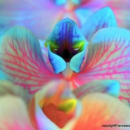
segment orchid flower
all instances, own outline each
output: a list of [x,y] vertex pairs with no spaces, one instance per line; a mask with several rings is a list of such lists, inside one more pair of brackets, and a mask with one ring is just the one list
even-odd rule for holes
[[[116,85],[110,85],[105,91],[106,93],[110,93],[110,91],[114,91],[116,95],[120,94],[119,97],[121,100],[128,104],[129,102],[129,87],[130,83],[129,76],[130,72],[129,70],[130,66],[129,61],[129,50],[130,32],[127,30],[118,27],[113,13],[110,8],[103,8],[94,14],[80,31],[75,22],[69,19],[64,19],[57,24],[47,39],[44,45],[46,47],[41,47],[38,41],[34,35],[28,30],[22,27],[14,27],[10,29],[1,37],[0,42],[0,66],[3,71],[6,75],[8,80],[9,80],[15,84],[24,88],[27,89],[29,94],[33,94],[36,92],[49,82],[55,80],[59,79],[65,80],[70,84],[72,89],[75,89],[82,86],[82,85],[89,84],[94,81],[99,80],[102,82],[107,79],[110,80],[114,80],[119,82],[121,86],[120,91]],[[93,91],[94,87],[90,90]],[[84,89],[83,91],[88,91]],[[82,94],[82,88],[81,91]]]
[[[76,98],[78,91],[71,91],[70,87],[68,82],[62,81],[55,81],[49,83],[36,93],[31,100],[29,105],[23,99],[23,97],[11,95],[9,91],[5,91],[9,93],[4,95],[0,99],[0,130],[57,130],[80,130],[78,129],[86,130],[86,128],[89,130],[105,130],[106,128],[109,130],[113,129],[114,130],[129,130],[130,114],[130,109],[120,101],[116,98],[106,94],[102,94],[96,91],[90,94],[90,92],[86,94],[80,98]],[[110,82],[106,80],[107,81],[103,83],[99,81],[94,82],[85,86],[89,89],[93,86],[98,86],[98,87],[102,86],[106,87],[110,85]],[[0,89],[5,88],[12,90],[13,86],[15,88],[17,87],[11,83],[4,81],[0,83]],[[111,81],[112,85],[116,83],[119,87],[119,83],[116,81]],[[107,82],[109,84],[104,84]]]
[[66,17],[68,17],[72,19],[78,23],[78,25],[82,25],[86,20],[95,10],[99,9],[104,6],[105,6],[106,1],[99,2],[98,0],[86,0],[88,1],[82,0],[39,0],[35,1],[29,0],[1,0],[0,3],[0,35],[2,34],[8,29],[13,26],[23,26],[27,28],[33,32],[39,39],[45,40],[53,28],[56,23],[60,20]]

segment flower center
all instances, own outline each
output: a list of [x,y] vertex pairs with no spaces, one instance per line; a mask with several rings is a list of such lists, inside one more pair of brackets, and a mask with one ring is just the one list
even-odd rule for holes
[[53,52],[55,53],[63,58],[66,62],[70,62],[70,60],[73,56],[77,54],[78,53],[72,50],[66,49],[65,49],[61,52],[56,51],[58,52]]
[[39,104],[42,110],[47,117],[54,123],[59,127],[62,128],[66,125],[69,120],[70,120],[75,116],[76,112],[77,100],[75,99],[68,99],[60,100],[62,99],[55,100],[56,98],[54,97],[52,98],[45,98],[40,101]]
[[63,111],[58,109],[57,106],[52,103],[50,103],[50,104],[44,107],[42,108],[44,109],[42,109],[45,115],[53,122],[58,126],[61,128],[63,128],[69,120],[73,118],[73,114],[68,114]]

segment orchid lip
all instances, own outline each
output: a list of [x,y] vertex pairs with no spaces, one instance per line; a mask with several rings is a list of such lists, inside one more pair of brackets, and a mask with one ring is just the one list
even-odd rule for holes
[[59,127],[62,128],[63,128],[70,119],[73,118],[73,115],[68,115],[63,111],[58,109],[57,106],[52,103],[49,104],[45,107],[42,108],[43,111],[46,116]]
[[68,50],[69,49],[65,49],[60,55],[66,62],[69,62],[72,57],[73,57],[73,53]]

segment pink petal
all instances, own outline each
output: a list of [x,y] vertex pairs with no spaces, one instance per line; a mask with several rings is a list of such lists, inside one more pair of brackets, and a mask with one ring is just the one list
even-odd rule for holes
[[33,130],[35,129],[31,126],[25,123],[24,125],[20,125],[20,123],[18,123],[17,121],[11,124],[6,122],[2,122],[2,124],[6,127],[1,127],[0,125],[0,130]]
[[[109,96],[105,94],[101,94],[95,93],[97,94],[92,94],[88,95],[81,100],[83,105],[83,108],[81,116],[79,118],[75,124],[73,129],[71,130],[77,130],[81,129],[82,130],[86,130],[86,128],[89,130],[129,130],[130,124],[130,111],[129,107],[126,106],[117,99],[113,99],[115,98]],[[117,125],[128,125],[127,127],[125,126],[120,126],[120,127]],[[103,125],[105,125],[108,127],[103,127]],[[117,127],[114,127],[115,125]],[[111,127],[112,125],[113,127]]]
[[50,81],[59,78],[60,80],[60,74],[58,75],[56,75],[50,71],[44,61],[43,56],[39,43],[32,33],[28,30],[24,28],[20,27],[13,27],[4,34],[1,40],[0,51],[0,55],[1,67],[4,73],[6,73],[10,80],[14,82],[14,83],[27,89],[28,89],[29,93],[35,93],[40,87],[44,85]]
[[0,130],[34,130],[31,124],[27,110],[26,104],[25,104],[23,100],[18,97],[11,96],[7,95],[8,96],[4,96],[0,98]]
[[74,76],[75,85],[76,83],[79,87],[79,85],[88,83],[88,82],[96,80],[108,79],[117,80],[121,85],[121,90],[120,99],[129,104],[130,100],[130,75],[130,32],[124,29],[118,28],[105,28],[107,29],[103,29],[96,33],[94,37],[92,39],[88,49],[88,58],[85,69],[80,73]]
[[31,95],[29,95],[27,91],[23,88],[13,84],[14,83],[4,80],[0,80],[0,97],[6,95],[11,95],[15,96],[20,97],[25,101],[27,102],[25,103],[29,103],[30,99],[31,99]]

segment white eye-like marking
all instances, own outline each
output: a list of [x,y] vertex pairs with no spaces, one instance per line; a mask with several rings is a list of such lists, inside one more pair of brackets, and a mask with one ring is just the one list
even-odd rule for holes
[[80,49],[78,48],[74,48],[75,51],[76,49],[76,51]]
[[55,48],[56,49],[52,49],[55,51],[59,50]]

